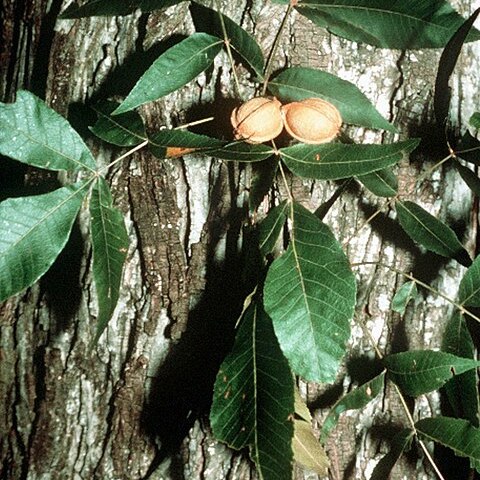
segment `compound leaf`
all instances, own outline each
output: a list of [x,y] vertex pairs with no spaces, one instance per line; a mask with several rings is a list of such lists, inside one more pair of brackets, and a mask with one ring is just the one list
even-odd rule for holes
[[291,171],[300,177],[328,180],[341,179],[366,174],[383,169],[392,165],[402,159],[404,155],[414,150],[419,142],[417,138],[386,145],[362,144],[335,144],[313,145],[299,144],[279,150],[281,158]]
[[267,216],[259,225],[259,247],[260,253],[264,256],[272,252],[287,218],[288,203],[284,201],[269,211]]
[[113,113],[118,114],[127,112],[141,105],[158,99],[182,87],[192,80],[211,65],[215,57],[222,48],[223,41],[216,37],[203,33],[195,33],[169,49],[157,58],[138,81],[123,102]]
[[48,270],[64,247],[69,237],[73,224],[86,193],[89,182],[84,181],[41,195],[8,199],[0,203],[0,229],[2,233],[0,237],[0,302],[32,285]]
[[264,59],[262,51],[253,36],[252,36],[239,25],[228,17],[216,11],[192,2],[191,9],[193,18],[198,31],[204,31],[217,37],[223,38],[222,23],[219,16],[221,16],[230,45],[254,70],[259,79],[263,77]]
[[436,218],[420,206],[412,202],[408,201],[401,202],[397,200],[396,205],[397,214],[400,224],[407,234],[415,241],[419,243],[427,249],[448,258],[454,258],[462,264],[466,266],[471,265],[471,260],[468,254],[459,241],[454,232],[449,226]]
[[173,157],[195,152],[209,152],[222,146],[226,143],[218,139],[198,134],[181,129],[175,129],[171,130],[165,129],[154,134],[149,137],[149,147],[152,153],[158,158],[162,159],[168,157]]
[[94,108],[98,116],[98,120],[90,129],[96,136],[109,143],[119,146],[134,146],[139,144],[146,140],[145,128],[141,116],[136,112],[127,112],[124,114],[112,116],[111,113],[120,105],[116,102],[110,101],[105,101],[97,105]]
[[377,129],[383,129],[396,132],[396,128],[385,119],[362,92],[353,84],[327,72],[305,67],[292,67],[283,71],[269,82],[268,87],[270,91],[284,101],[297,101],[312,97],[319,97],[333,104],[338,108],[345,123]]
[[430,440],[436,442],[453,450],[456,455],[469,458],[478,465],[480,461],[480,429],[473,426],[466,420],[440,416],[433,418],[425,418],[415,423],[415,428],[417,433]]
[[438,389],[454,376],[475,368],[479,366],[480,362],[471,359],[459,357],[448,353],[438,351],[426,350],[422,351],[418,350],[389,355],[384,361],[390,379],[399,386],[404,393],[411,396],[417,396]]
[[362,408],[365,406],[377,396],[384,387],[385,372],[383,372],[371,380],[349,392],[343,397],[333,406],[325,420],[322,427],[321,438],[322,443],[325,443],[332,429],[336,426],[340,414],[347,410],[358,409]]
[[[390,2],[383,0],[302,0],[296,7],[299,12],[316,24],[327,29],[334,34],[357,42],[361,42],[384,48],[408,49],[435,48],[443,47],[456,31],[464,23],[464,18],[457,13],[448,2],[441,0],[406,0]],[[477,30],[473,30],[466,41],[471,41],[479,39],[480,35]]]
[[112,315],[118,300],[123,268],[129,243],[123,215],[113,204],[109,186],[103,178],[99,177],[91,195],[90,206],[91,229],[93,253],[93,273],[98,299],[98,310],[96,339],[98,339],[105,328]]
[[472,264],[465,273],[460,283],[458,296],[460,304],[471,307],[480,307],[480,256],[477,256]]
[[340,361],[345,351],[345,344],[350,335],[350,324],[355,303],[356,284],[347,259],[339,244],[327,226],[320,221],[315,215],[297,203],[289,203],[289,217],[292,226],[290,243],[286,252],[272,263],[267,274],[264,289],[264,297],[265,309],[272,319],[275,331],[281,347],[294,372],[311,381],[324,382],[331,382],[335,379]]
[[377,196],[386,197],[391,197],[396,195],[398,190],[398,183],[397,178],[390,168],[387,168],[364,175],[358,176],[357,179],[369,190]]
[[93,170],[96,166],[93,156],[79,135],[64,118],[50,108],[46,106],[44,102],[28,91],[18,91],[16,102],[11,104],[0,104],[0,153],[23,163],[50,170],[56,170],[77,171],[82,169]]
[[271,320],[258,303],[252,302],[244,312],[236,336],[233,348],[222,364],[216,379],[210,418],[214,435],[234,449],[250,448],[250,454],[256,465],[259,478],[266,480],[291,480],[293,456],[291,443],[293,435],[294,389],[293,378],[287,362],[280,349],[272,327]]
[[[479,404],[477,384],[478,384],[477,374],[475,370],[470,370],[466,372],[455,376],[443,386],[450,404],[456,417],[467,419],[475,426],[479,427]],[[474,344],[463,315],[456,310],[448,322],[444,334],[442,344],[442,350],[448,353],[462,357],[473,359],[475,355],[475,351]]]

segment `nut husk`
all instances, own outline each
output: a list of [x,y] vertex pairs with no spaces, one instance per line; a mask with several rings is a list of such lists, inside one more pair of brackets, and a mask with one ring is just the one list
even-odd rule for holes
[[259,97],[255,97],[244,103],[240,106],[234,109],[231,115],[231,122],[234,128],[235,138],[252,144],[256,144],[271,140],[278,136],[283,129],[283,123],[281,111],[281,103],[275,98]]
[[326,143],[334,139],[337,135],[340,129],[342,122],[341,116],[337,108],[331,103],[319,98],[310,98],[297,102],[292,102],[281,107],[285,128],[290,135],[301,142],[309,144],[317,144]]

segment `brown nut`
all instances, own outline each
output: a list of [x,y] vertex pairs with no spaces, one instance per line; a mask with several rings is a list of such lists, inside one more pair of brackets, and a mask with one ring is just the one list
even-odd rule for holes
[[261,143],[273,139],[279,135],[283,129],[283,124],[282,115],[280,110],[281,104],[276,98],[256,97],[244,103],[240,106],[234,109],[231,115],[231,122],[234,128],[235,138],[253,144]]
[[289,103],[282,107],[282,114],[284,118],[284,124],[287,131],[294,138],[304,143],[311,144],[319,144],[328,142],[334,139],[337,135],[340,129],[342,122],[341,116],[337,108],[332,104],[319,98],[309,98],[302,101]]

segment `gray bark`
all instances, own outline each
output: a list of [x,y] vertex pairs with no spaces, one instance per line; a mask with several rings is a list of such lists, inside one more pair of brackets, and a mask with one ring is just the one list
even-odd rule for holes
[[[215,374],[233,339],[233,328],[248,286],[241,284],[242,258],[237,245],[246,218],[244,206],[251,170],[210,158],[188,156],[170,161],[157,161],[146,151],[139,151],[115,167],[108,175],[117,204],[123,211],[131,240],[118,309],[93,354],[87,349],[95,332],[96,303],[91,278],[87,222],[81,217],[63,254],[41,282],[0,306],[0,477],[4,479],[144,479],[255,479],[254,469],[245,455],[233,452],[212,438],[207,415]],[[85,127],[87,111],[83,105],[104,97],[123,97],[132,86],[132,72],[140,73],[178,36],[193,32],[187,2],[163,11],[124,17],[57,20],[57,15],[69,2],[34,0],[25,3],[2,0],[2,30],[0,94],[3,101],[13,101],[16,89],[26,88],[45,98],[48,104],[78,127],[101,162],[108,163],[122,153],[91,137]],[[432,123],[431,102],[439,50],[409,51],[382,50],[337,39],[294,13],[279,48],[276,67],[299,65],[323,68],[357,84],[384,115],[400,128],[399,138],[422,135],[427,141]],[[375,266],[358,267],[359,301],[348,356],[334,386],[299,383],[301,391],[314,411],[317,428],[336,398],[359,382],[375,355],[365,327],[383,354],[408,348],[437,348],[451,306],[425,291],[403,318],[390,311],[390,300],[404,277]],[[386,202],[371,196],[357,184],[350,185],[324,219],[344,245],[351,262],[378,261],[414,274],[453,298],[463,271],[455,262],[443,262],[413,246],[400,231]],[[368,479],[375,464],[388,449],[391,432],[408,423],[396,392],[389,389],[364,411],[345,414],[326,447],[332,464],[330,479]],[[231,71],[225,56],[219,56],[213,69],[166,99],[140,109],[151,131],[215,114],[209,134],[227,134],[228,117],[235,99]],[[413,162],[403,161],[398,168],[402,198],[416,201],[441,218],[461,224],[463,239],[474,254],[477,223],[472,197],[449,169],[439,169],[414,190],[415,177],[441,159],[434,149],[423,148]],[[453,79],[452,117],[460,129],[478,105],[478,44],[466,45]],[[253,32],[267,54],[286,8],[259,1],[231,4],[223,1],[224,12]],[[1,196],[35,193],[56,183],[55,177],[2,159]],[[294,197],[313,210],[333,195],[336,183],[291,179]],[[435,478],[419,452],[399,462],[390,478]],[[415,416],[439,412],[438,397],[431,395],[411,404]],[[359,141],[393,140],[393,135],[350,128],[347,133]],[[244,99],[255,93],[248,73],[238,68]],[[460,11],[472,13],[473,1],[452,2]],[[296,479],[314,479],[318,476],[297,468]],[[366,220],[380,205],[383,212],[367,225]]]

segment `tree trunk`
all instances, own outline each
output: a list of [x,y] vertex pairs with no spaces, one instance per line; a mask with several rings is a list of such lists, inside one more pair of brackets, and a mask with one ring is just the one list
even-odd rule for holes
[[[96,304],[90,269],[91,252],[87,224],[81,216],[62,255],[39,283],[0,307],[0,478],[5,479],[255,479],[254,468],[244,453],[233,452],[213,438],[207,419],[216,371],[232,344],[235,324],[249,286],[241,282],[245,262],[238,245],[247,217],[245,208],[251,169],[202,156],[159,161],[144,149],[117,164],[108,175],[116,203],[124,213],[131,242],[126,263],[120,301],[114,317],[92,353],[88,349],[95,332]],[[86,139],[101,163],[107,164],[124,152],[94,139],[85,126],[92,123],[88,106],[103,98],[123,98],[147,66],[181,36],[194,32],[188,3],[147,14],[67,20],[56,19],[69,2],[58,0],[2,1],[2,23],[0,95],[3,101],[14,101],[16,89],[30,89],[71,122]],[[477,230],[472,197],[449,169],[439,169],[422,183],[420,191],[411,191],[416,177],[439,161],[443,145],[431,145],[433,86],[440,52],[436,50],[404,51],[378,49],[333,37],[294,12],[282,37],[275,67],[298,65],[322,68],[356,84],[400,130],[400,138],[422,136],[425,146],[413,161],[399,164],[402,198],[414,200],[455,225],[474,254]],[[373,340],[382,353],[417,348],[437,348],[451,307],[425,290],[403,317],[390,311],[391,298],[404,278],[390,270],[371,265],[358,269],[358,305],[348,357],[334,387],[299,382],[301,392],[314,412],[317,427],[340,394],[368,378],[368,366],[374,366],[374,350],[362,324],[370,331]],[[379,261],[414,275],[453,298],[463,271],[457,264],[420,251],[402,234],[385,202],[369,194],[357,184],[350,183],[324,219],[342,243],[351,262]],[[388,451],[391,434],[408,423],[396,392],[389,390],[363,410],[344,415],[326,447],[331,460],[331,479],[367,479],[381,456]],[[152,132],[164,125],[174,126],[214,114],[215,120],[204,128],[212,135],[230,135],[228,117],[236,100],[227,57],[219,56],[212,69],[172,95],[140,109]],[[267,55],[286,7],[256,0],[237,3],[222,0],[223,12],[254,34]],[[452,118],[461,126],[478,105],[473,103],[478,77],[478,44],[466,45],[453,79]],[[36,193],[51,189],[58,180],[50,174],[2,158],[0,198]],[[312,211],[331,197],[338,185],[334,182],[314,182],[292,178],[293,196]],[[418,451],[398,463],[390,478],[435,478]],[[415,416],[439,412],[439,398],[431,394],[411,405]],[[394,139],[392,135],[352,128],[347,133],[359,141],[377,142]],[[247,72],[239,68],[244,99],[254,94]],[[474,8],[467,0],[451,3],[467,15]],[[296,479],[319,478],[297,467]],[[365,222],[381,205],[384,209],[372,221]]]

